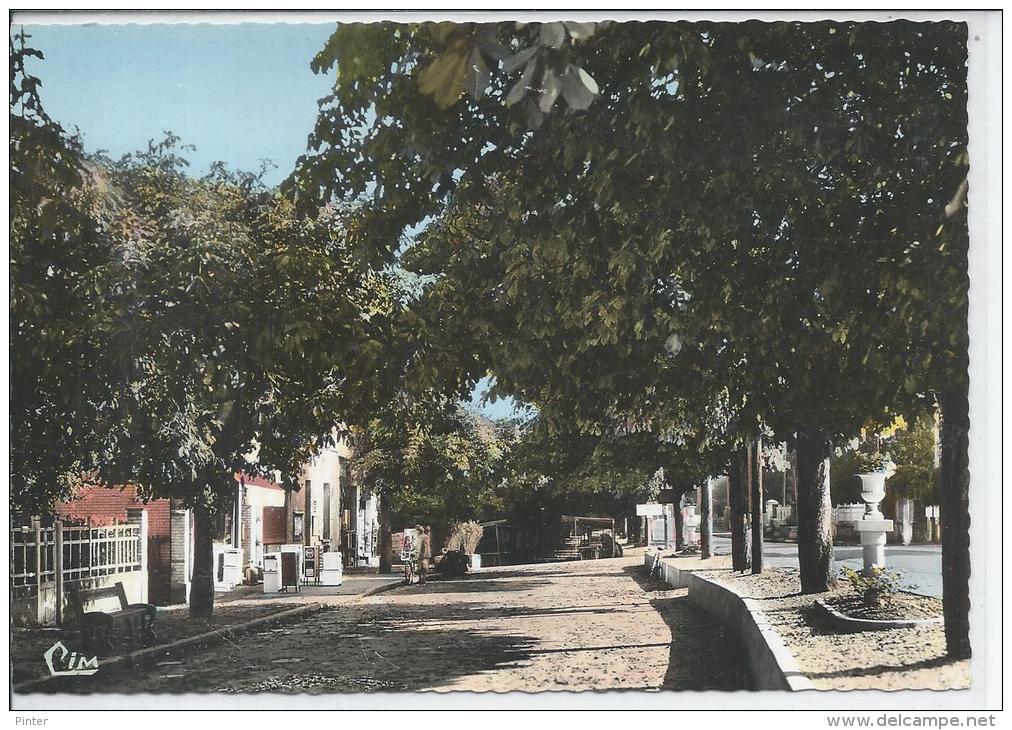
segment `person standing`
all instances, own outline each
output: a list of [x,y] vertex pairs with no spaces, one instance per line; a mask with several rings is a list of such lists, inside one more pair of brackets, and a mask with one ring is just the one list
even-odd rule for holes
[[430,561],[432,556],[431,545],[431,537],[430,526],[425,526],[423,534],[420,556],[419,581],[423,585],[426,581]]
[[418,577],[418,582],[422,583],[421,564],[421,556],[424,537],[423,527],[419,524],[415,528],[410,540],[407,581],[410,585],[414,580],[414,576]]

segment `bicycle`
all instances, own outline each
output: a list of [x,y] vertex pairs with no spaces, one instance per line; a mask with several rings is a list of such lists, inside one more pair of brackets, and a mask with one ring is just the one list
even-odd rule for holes
[[405,585],[411,585],[415,582],[415,578],[418,574],[418,560],[413,557],[408,557],[405,562]]

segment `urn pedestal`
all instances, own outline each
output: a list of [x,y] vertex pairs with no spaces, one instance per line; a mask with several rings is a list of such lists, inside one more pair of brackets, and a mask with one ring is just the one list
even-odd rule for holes
[[885,547],[887,539],[887,533],[893,530],[894,524],[892,520],[885,519],[880,509],[880,505],[885,495],[885,483],[887,476],[884,472],[873,472],[856,475],[862,480],[862,498],[866,504],[866,512],[862,519],[854,523],[855,529],[860,535],[863,554],[863,571],[865,575],[870,575],[876,567],[881,568],[885,567]]

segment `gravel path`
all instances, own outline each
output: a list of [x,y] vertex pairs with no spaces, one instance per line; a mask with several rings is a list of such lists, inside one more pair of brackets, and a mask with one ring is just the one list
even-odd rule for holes
[[72,691],[163,692],[252,692],[473,691],[517,691],[631,689],[742,689],[745,685],[736,648],[715,622],[688,603],[685,592],[644,578],[640,553],[624,558],[486,570],[459,580],[433,581],[423,587],[400,587],[316,614],[312,618],[260,632],[148,666],[86,678]]

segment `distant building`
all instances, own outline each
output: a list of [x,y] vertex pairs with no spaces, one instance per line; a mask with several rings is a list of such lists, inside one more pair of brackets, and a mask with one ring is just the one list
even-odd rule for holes
[[351,469],[352,451],[342,439],[334,446],[326,447],[310,462],[303,466],[299,491],[287,493],[284,506],[265,509],[265,521],[271,525],[273,537],[281,537],[280,522],[284,521],[285,542],[319,546],[325,551],[341,551],[345,567],[377,567],[379,562],[378,539],[378,507],[376,497],[354,480]]
[[[273,480],[240,472],[235,475],[236,485],[232,507],[219,516],[214,536],[217,544],[240,549],[242,566],[263,567],[264,554],[280,550],[281,545],[296,543],[319,546],[324,551],[342,551],[346,567],[378,567],[378,506],[376,497],[353,481],[351,467],[352,451],[342,440],[335,447],[327,447],[301,470],[298,491],[289,491]],[[193,518],[181,501],[165,499],[142,501],[135,486],[121,487],[88,486],[80,489],[70,501],[58,504],[55,511],[59,519],[97,526],[128,522],[128,510],[145,509],[148,514],[148,593],[150,602],[163,606],[187,601],[193,566]]]

